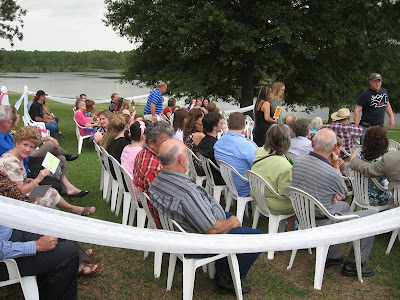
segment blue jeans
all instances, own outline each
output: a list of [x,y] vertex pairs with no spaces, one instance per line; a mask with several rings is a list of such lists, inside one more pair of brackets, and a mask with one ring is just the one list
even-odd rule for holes
[[[244,279],[247,275],[251,267],[256,260],[260,254],[260,252],[255,253],[245,253],[237,254],[237,257],[239,265],[240,275],[241,279]],[[226,257],[216,261],[216,273],[224,273],[227,277],[231,277],[229,265],[227,258]],[[228,234],[263,234],[261,230],[244,227],[235,228],[228,232]],[[189,254],[184,256],[187,258],[203,258],[212,256],[217,254]],[[227,219],[232,216],[232,213],[228,212],[225,212]]]
[[53,138],[58,131],[59,131],[58,124],[55,122],[51,123],[53,124],[49,123],[45,123],[46,129],[50,131],[50,134]]

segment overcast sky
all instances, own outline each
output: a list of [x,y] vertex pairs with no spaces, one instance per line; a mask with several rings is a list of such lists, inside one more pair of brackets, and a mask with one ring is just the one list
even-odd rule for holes
[[0,39],[0,48],[4,48],[7,50],[36,50],[43,51],[47,50],[54,51],[73,51],[104,50],[123,51],[133,49],[133,44],[129,43],[126,38],[119,37],[111,28],[105,26],[102,20],[104,17],[105,9],[104,0],[18,0],[17,2],[28,11],[24,18],[23,41],[14,40],[14,47],[11,47],[8,41]]

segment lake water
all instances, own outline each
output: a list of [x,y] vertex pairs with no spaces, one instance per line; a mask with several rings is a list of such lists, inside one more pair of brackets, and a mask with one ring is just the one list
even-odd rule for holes
[[[116,78],[121,74],[115,73],[83,72],[51,72],[49,73],[0,73],[0,86],[5,85],[9,91],[23,93],[26,84],[29,91],[36,91],[40,89],[44,90],[50,96],[75,99],[82,93],[85,93],[89,99],[98,100],[109,100],[112,93],[117,93],[122,97],[144,96],[134,100],[138,103],[145,103],[147,99],[147,94],[152,90],[137,84],[121,83]],[[324,119],[328,119],[328,109],[324,108],[322,109],[318,108],[313,112],[309,114],[301,112],[302,108],[297,106],[295,114],[300,118],[311,118],[316,116],[320,116]],[[217,105],[221,110],[227,110],[238,109],[238,106],[223,102],[218,102]],[[400,114],[395,114],[396,124],[400,124]],[[184,106],[184,100],[178,100],[177,105]],[[284,111],[281,113],[285,116],[291,113],[290,109],[288,112]],[[386,124],[389,118],[386,115]]]

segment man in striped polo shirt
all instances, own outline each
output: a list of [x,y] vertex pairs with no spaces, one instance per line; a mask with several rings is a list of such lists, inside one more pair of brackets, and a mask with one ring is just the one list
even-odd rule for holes
[[[185,173],[189,166],[189,160],[185,145],[180,141],[176,139],[169,139],[162,143],[159,152],[159,156],[160,160],[163,165],[163,169],[154,180],[149,189],[150,199],[153,205],[159,212],[176,221],[188,232],[193,233],[218,234],[261,234],[262,232],[256,229],[241,227],[240,221],[229,212],[225,212],[219,203],[202,187],[193,183]],[[216,262],[216,281],[217,287],[232,293],[236,293],[233,284],[227,259],[223,258]],[[241,278],[244,279],[253,264],[258,257],[260,253],[243,253],[237,255]],[[244,294],[249,292],[251,288],[243,286],[242,293]],[[199,255],[204,257],[212,256],[213,254]],[[197,255],[188,255],[191,257],[200,257]]]
[[[316,132],[313,139],[313,144],[314,150],[307,155],[298,156],[293,167],[292,176],[292,186],[300,189],[308,193],[317,199],[331,214],[336,215],[356,214],[363,217],[376,213],[374,210],[363,210],[355,212],[351,212],[350,205],[346,202],[347,190],[346,186],[338,165],[337,145],[336,134],[331,129],[323,128]],[[327,267],[343,263],[343,257],[340,256],[341,244],[330,246],[325,265]],[[357,276],[357,272],[354,257],[353,249],[351,249],[346,263],[344,263],[341,273],[345,276]],[[373,245],[374,236],[360,239],[361,257],[362,264],[367,261]],[[335,222],[329,219],[316,207],[315,217],[317,226],[322,226],[334,223]],[[362,276],[366,277],[374,275],[373,269],[362,265]]]
[[156,121],[158,120],[158,116],[157,115],[161,114],[162,110],[163,96],[165,93],[167,89],[167,85],[166,83],[162,81],[158,83],[157,88],[152,91],[149,96],[145,107],[143,112],[144,116],[144,119]]

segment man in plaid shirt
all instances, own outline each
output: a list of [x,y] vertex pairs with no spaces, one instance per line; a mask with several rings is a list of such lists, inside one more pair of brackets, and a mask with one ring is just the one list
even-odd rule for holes
[[[162,169],[162,165],[157,154],[162,143],[167,140],[172,138],[174,131],[172,127],[168,122],[162,121],[156,121],[147,126],[145,131],[146,139],[145,138],[146,145],[137,155],[135,162],[133,176],[133,184],[141,191],[147,193],[151,184],[155,178]],[[152,205],[148,200],[149,209],[157,226],[157,228],[162,229],[157,210]]]
[[[331,117],[335,122],[325,125],[321,128],[329,128],[333,130],[336,134],[338,136],[342,139],[343,143],[343,148],[349,153],[351,153],[351,149],[355,144],[355,138],[363,136],[364,131],[364,127],[350,123],[350,117],[352,116],[348,108],[342,108],[337,112],[331,114]],[[341,151],[341,156],[344,156]]]

